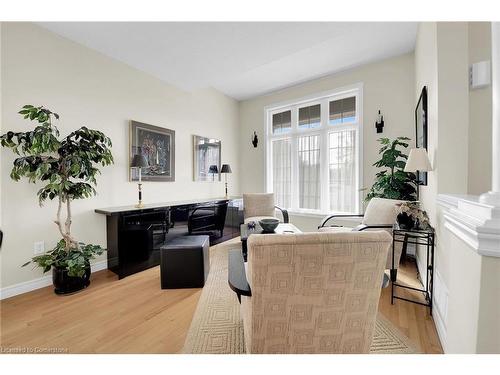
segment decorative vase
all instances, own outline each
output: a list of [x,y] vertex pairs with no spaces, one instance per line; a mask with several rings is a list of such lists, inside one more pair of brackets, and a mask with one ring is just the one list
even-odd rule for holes
[[397,220],[398,224],[401,229],[412,229],[415,225],[415,221],[411,218],[413,217],[409,216],[406,212],[404,212],[397,215]]
[[80,277],[69,276],[67,270],[54,267],[52,269],[52,277],[54,288],[54,292],[57,294],[67,294],[76,292],[86,288],[90,283],[90,278],[91,270],[90,263],[88,263],[85,269],[84,275]]

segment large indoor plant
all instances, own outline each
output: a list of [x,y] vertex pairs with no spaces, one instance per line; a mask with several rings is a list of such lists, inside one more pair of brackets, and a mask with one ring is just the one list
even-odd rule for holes
[[387,138],[381,138],[378,140],[382,146],[379,151],[382,158],[372,165],[383,169],[376,173],[376,179],[365,199],[367,201],[375,197],[390,199],[394,199],[412,201],[416,201],[416,188],[417,186],[415,173],[405,172],[404,169],[408,156],[401,151],[401,148],[407,148],[409,144],[407,143],[410,139],[406,137],[397,137],[394,141]]
[[[55,222],[62,238],[53,249],[44,254],[32,258],[26,265],[32,262],[47,272],[52,269],[55,292],[59,294],[74,292],[89,286],[90,268],[90,259],[103,253],[104,249],[100,245],[85,244],[76,240],[71,233],[72,216],[71,211],[71,202],[76,199],[82,199],[95,195],[96,175],[100,172],[96,165],[106,166],[114,162],[111,152],[111,140],[101,132],[82,127],[61,139],[58,129],[53,123],[53,119],[60,119],[57,114],[41,106],[25,105],[19,112],[24,118],[36,122],[34,129],[26,132],[8,132],[0,137],[1,145],[10,148],[18,157],[14,161],[10,177],[17,182],[24,176],[32,183],[40,182],[44,184],[37,193],[40,205],[47,199],[57,199],[58,203],[57,215]],[[62,215],[65,206],[66,218],[63,222]]]

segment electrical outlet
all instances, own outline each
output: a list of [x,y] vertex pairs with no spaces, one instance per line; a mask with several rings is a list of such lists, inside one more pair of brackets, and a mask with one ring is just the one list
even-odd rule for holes
[[45,251],[44,241],[34,242],[34,254],[36,255],[43,254]]

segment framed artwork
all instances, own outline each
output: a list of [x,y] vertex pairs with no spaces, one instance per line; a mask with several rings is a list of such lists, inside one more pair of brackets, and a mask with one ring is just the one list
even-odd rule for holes
[[[424,85],[415,110],[416,137],[416,148],[424,148],[427,150],[428,123],[427,112],[427,89]],[[417,172],[417,180],[420,185],[427,185],[427,172]]]
[[193,149],[194,173],[193,177],[194,181],[220,181],[221,155],[221,141],[218,139],[205,137],[194,135],[193,138]]
[[149,167],[142,169],[142,181],[164,181],[166,182],[175,181],[175,132],[176,131],[131,120],[130,125],[130,150],[129,161],[130,181],[138,181],[138,170],[135,168],[130,168],[131,161],[136,154],[142,154],[147,160]]

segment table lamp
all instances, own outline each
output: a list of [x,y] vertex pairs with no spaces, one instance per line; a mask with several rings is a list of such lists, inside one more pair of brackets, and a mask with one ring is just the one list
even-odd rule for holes
[[208,174],[209,173],[211,173],[213,177],[213,182],[214,180],[214,175],[218,173],[218,169],[217,165],[211,165],[209,168]]
[[133,158],[132,162],[130,166],[132,168],[138,168],[139,178],[138,183],[138,187],[139,201],[137,205],[134,207],[141,208],[145,206],[142,202],[142,168],[148,168],[149,166],[147,161],[145,157],[141,154],[136,154]]
[[228,198],[228,192],[227,175],[229,173],[233,173],[229,164],[223,164],[221,169],[221,173],[225,175],[225,198]]
[[[423,172],[432,171],[432,167],[428,157],[427,151],[423,148],[415,148],[411,149],[404,169],[405,172],[411,172],[415,173],[418,171]],[[419,199],[419,188],[420,184],[417,180],[417,202]]]

